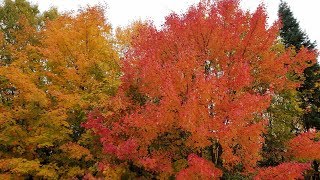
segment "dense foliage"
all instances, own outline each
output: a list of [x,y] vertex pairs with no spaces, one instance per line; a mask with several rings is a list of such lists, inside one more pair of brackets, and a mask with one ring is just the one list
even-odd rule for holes
[[286,39],[285,20],[268,25],[266,12],[261,4],[253,14],[241,9],[238,0],[205,1],[193,6],[183,15],[172,14],[167,17],[164,25],[159,29],[147,22],[136,22],[130,26],[113,31],[107,21],[102,7],[89,7],[74,14],[68,13],[60,14],[54,9],[40,14],[37,7],[23,0],[6,0],[0,8],[1,31],[0,70],[0,179],[30,178],[41,179],[73,179],[78,178],[133,179],[137,178],[150,179],[233,179],[237,178],[272,179],[297,179],[317,173],[315,168],[320,159],[318,151],[320,134],[316,129],[309,129],[315,125],[302,126],[306,111],[298,98],[298,90],[306,86],[306,69],[316,62],[317,51],[301,42],[299,46]]
[[0,129],[0,170],[2,174],[11,175],[13,179],[21,177],[54,178],[70,178],[84,175],[90,172],[96,172],[95,165],[99,156],[100,146],[94,141],[94,137],[87,132],[80,124],[86,120],[86,113],[95,108],[100,108],[116,90],[118,85],[119,67],[118,63],[119,59],[112,42],[110,25],[106,24],[102,8],[89,8],[81,12],[77,16],[65,15],[59,15],[54,9],[44,13],[40,14],[36,7],[23,0],[11,1],[7,0],[0,10],[2,31],[0,69]]
[[140,27],[138,35],[132,38],[132,46],[128,51],[123,61],[123,71],[122,84],[116,98],[117,102],[122,101],[122,109],[112,109],[114,113],[105,117],[94,114],[90,116],[86,127],[94,129],[96,133],[100,135],[105,152],[113,157],[109,163],[116,165],[118,160],[130,166],[137,166],[156,175],[163,176],[173,176],[180,170],[181,162],[185,162],[190,154],[199,154],[205,160],[209,160],[226,171],[238,172],[246,175],[254,174],[258,167],[258,163],[261,159],[261,151],[264,140],[263,135],[266,131],[267,124],[275,128],[267,110],[271,103],[271,98],[276,98],[284,91],[293,91],[301,82],[294,77],[300,76],[310,60],[315,60],[315,54],[304,47],[298,52],[285,48],[277,39],[280,24],[276,23],[267,29],[266,17],[263,7],[259,7],[255,13],[249,14],[239,9],[237,1],[223,1],[212,4],[200,4],[192,8],[183,17],[173,14],[167,18],[166,23],[161,30],[155,29],[152,25]]

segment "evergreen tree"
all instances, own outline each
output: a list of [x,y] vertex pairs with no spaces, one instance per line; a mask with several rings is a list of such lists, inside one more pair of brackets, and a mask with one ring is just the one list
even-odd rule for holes
[[315,42],[311,42],[306,33],[302,31],[297,20],[294,16],[287,3],[282,1],[279,6],[278,14],[280,19],[282,23],[282,27],[280,33],[281,37],[286,47],[294,46],[298,51],[302,46],[309,48],[310,49],[314,49],[316,45],[316,43]]
[[[316,127],[314,128],[320,129],[320,90],[317,86],[319,85],[320,73],[320,67],[318,63],[316,63],[310,67],[306,68],[304,72],[304,83],[298,88],[301,104],[301,108],[304,110],[302,118],[306,129]],[[294,16],[290,8],[286,2],[280,2],[278,13],[283,25],[280,31],[280,35],[286,47],[290,47],[294,46],[296,51],[298,52],[302,46],[306,47],[310,50],[315,50],[316,44],[315,42],[311,42],[306,33],[302,31],[297,20]]]

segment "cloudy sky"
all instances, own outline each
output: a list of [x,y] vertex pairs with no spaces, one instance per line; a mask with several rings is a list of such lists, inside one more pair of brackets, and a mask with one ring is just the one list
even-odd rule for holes
[[[39,5],[40,10],[45,10],[53,6],[57,7],[61,11],[65,11],[76,10],[87,5],[93,5],[99,3],[105,5],[106,3],[108,8],[107,12],[107,16],[113,27],[121,26],[125,26],[138,19],[144,20],[149,19],[154,21],[155,25],[160,26],[164,21],[164,17],[172,12],[181,13],[185,12],[189,6],[199,2],[199,0],[28,0]],[[320,4],[320,0],[286,0],[289,4],[295,16],[298,20],[302,29],[306,31],[311,40],[316,40],[320,46]],[[277,10],[280,0],[242,0],[241,5],[243,9],[248,9],[253,12],[262,1],[266,6],[269,17],[269,23],[272,23],[277,17]]]

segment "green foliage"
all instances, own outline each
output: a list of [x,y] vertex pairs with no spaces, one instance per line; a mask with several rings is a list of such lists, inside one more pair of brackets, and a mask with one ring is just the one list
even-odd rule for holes
[[297,90],[291,90],[289,91],[285,91],[273,97],[272,103],[268,110],[269,120],[268,130],[265,136],[265,144],[263,148],[263,156],[264,158],[260,165],[266,166],[270,166],[277,165],[285,160],[286,146],[286,142],[292,138],[296,133],[302,131],[303,125],[300,119],[303,110],[299,106],[299,102],[297,102]]

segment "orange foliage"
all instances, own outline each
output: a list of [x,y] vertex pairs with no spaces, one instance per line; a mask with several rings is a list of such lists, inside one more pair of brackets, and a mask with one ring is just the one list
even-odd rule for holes
[[222,171],[219,169],[215,167],[213,163],[201,158],[194,154],[190,154],[188,157],[188,161],[189,167],[179,172],[176,177],[177,180],[186,180],[201,179],[205,180],[214,179],[219,179],[222,175]]
[[294,138],[290,140],[288,144],[289,148],[289,154],[298,160],[309,161],[316,160],[320,160],[320,143],[319,138],[320,140],[320,132],[316,132],[308,131],[310,132],[303,133]]
[[61,150],[66,153],[69,158],[73,158],[77,160],[80,160],[83,156],[86,161],[93,159],[92,158],[92,156],[89,150],[88,149],[83,147],[76,143],[68,142],[70,143],[65,144],[60,147]]
[[[251,172],[255,170],[257,161],[261,160],[260,151],[264,140],[261,135],[264,131],[266,119],[264,114],[269,105],[273,94],[284,89],[294,88],[300,83],[289,80],[290,74],[300,75],[310,59],[315,59],[315,54],[304,49],[295,56],[290,50],[279,52],[276,48],[279,25],[277,22],[271,26],[267,27],[265,9],[261,6],[252,14],[242,11],[237,0],[228,0],[205,4],[201,3],[189,9],[187,13],[181,16],[173,14],[168,17],[162,30],[155,29],[152,25],[140,27],[138,36],[132,38],[131,42],[132,46],[128,51],[122,65],[124,74],[118,97],[125,104],[130,104],[119,113],[104,117],[97,115],[91,115],[85,126],[93,129],[99,134],[106,153],[115,155],[119,159],[132,161],[146,168],[154,169],[160,165],[159,172],[172,171],[166,166],[162,166],[162,162],[171,162],[180,155],[184,157],[183,150],[196,152],[211,145],[213,139],[222,146],[222,156],[223,166],[230,170],[237,165],[242,165],[244,172]],[[176,148],[166,148],[165,142],[170,141]],[[166,157],[159,158],[159,154]],[[183,133],[173,133],[179,131]]]
[[294,179],[303,179],[303,174],[306,170],[310,169],[311,165],[308,163],[283,163],[275,167],[270,167],[260,170],[256,176],[253,178],[256,180],[268,180],[272,179],[275,180]]
[[[75,15],[66,14],[50,21],[41,21],[41,25],[32,25],[23,14],[9,31],[11,36],[0,33],[0,43],[8,52],[1,51],[0,68],[0,141],[1,145],[0,154],[0,174],[11,173],[13,179],[27,177],[57,179],[65,179],[83,176],[85,171],[94,172],[94,161],[100,152],[100,146],[93,143],[89,134],[80,125],[85,119],[86,111],[103,106],[115,92],[119,83],[119,58],[115,49],[110,25],[106,23],[103,10],[100,6],[85,9]],[[43,15],[37,14],[35,9],[34,20],[38,21]],[[14,1],[6,1],[5,4],[11,4],[14,9],[20,9],[12,4]],[[19,6],[27,1],[16,1]],[[6,13],[0,5],[1,13]]]
[[40,50],[45,59],[44,64],[48,70],[44,74],[47,79],[48,94],[54,97],[57,101],[61,103],[62,108],[71,107],[78,105],[84,108],[91,108],[100,106],[108,101],[108,96],[113,93],[118,85],[119,67],[118,63],[119,59],[117,54],[113,47],[113,40],[111,37],[111,26],[107,24],[101,7],[93,7],[81,12],[75,17],[68,15],[60,16],[55,20],[47,23],[45,28],[42,33],[44,38],[42,42],[43,46]]

